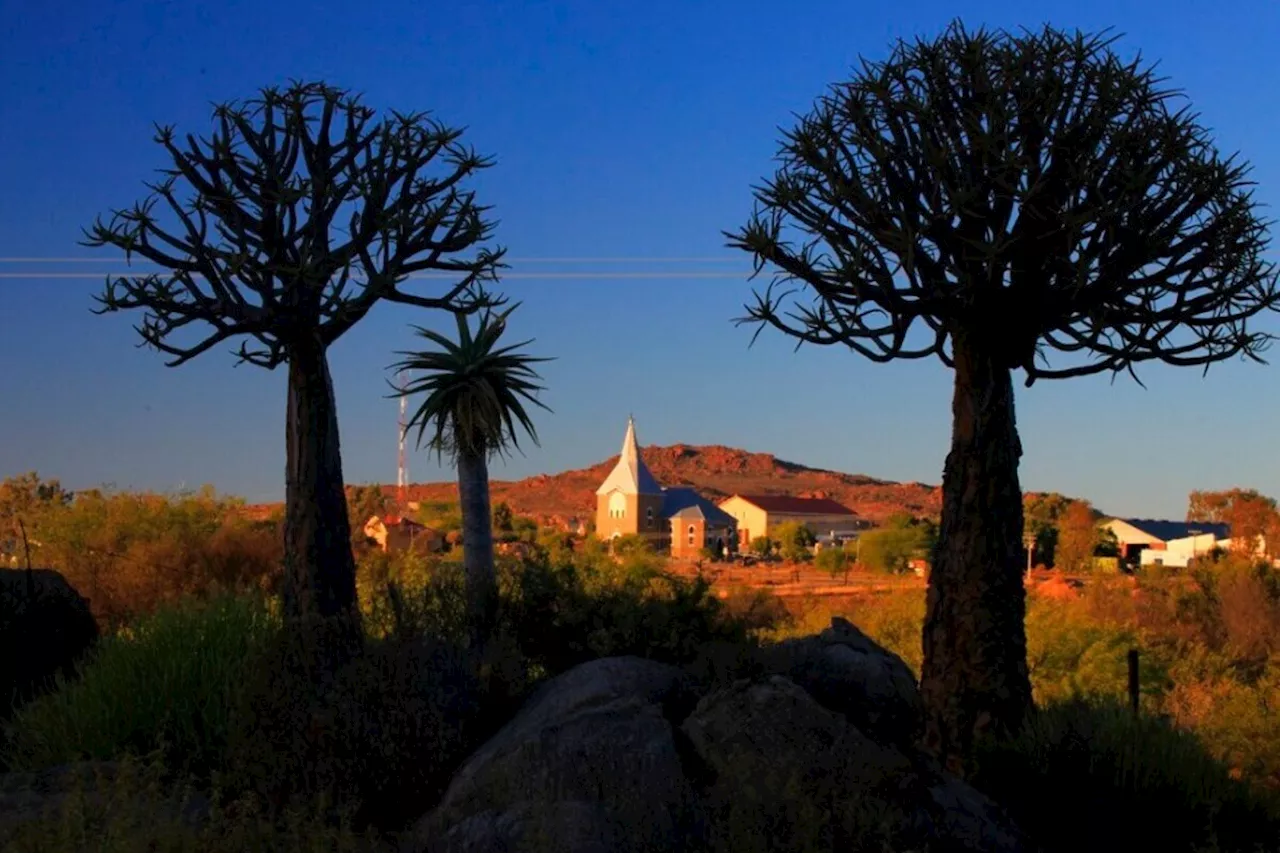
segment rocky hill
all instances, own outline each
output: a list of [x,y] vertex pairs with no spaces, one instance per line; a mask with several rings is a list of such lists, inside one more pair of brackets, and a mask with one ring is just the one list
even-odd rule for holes
[[[941,487],[917,483],[898,483],[864,476],[817,469],[779,459],[770,455],[721,446],[676,445],[642,447],[642,457],[658,481],[665,486],[690,485],[709,498],[718,499],[737,493],[770,493],[806,497],[827,497],[839,501],[870,521],[879,522],[898,511],[937,517],[941,504]],[[540,475],[517,481],[494,480],[491,485],[494,502],[505,501],[518,513],[543,518],[585,516],[595,511],[595,490],[617,462],[617,455],[587,468],[567,471],[552,475]],[[449,501],[457,499],[455,483],[412,484],[407,495],[410,501]],[[389,492],[394,492],[394,486],[383,486]]]

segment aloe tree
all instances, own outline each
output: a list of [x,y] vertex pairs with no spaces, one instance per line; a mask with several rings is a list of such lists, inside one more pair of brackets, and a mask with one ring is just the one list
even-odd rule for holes
[[1258,361],[1273,335],[1261,325],[1280,305],[1276,263],[1270,259],[1270,235],[1244,161],[1220,154],[1186,102],[1143,59],[1118,56],[1111,36],[1054,30],[968,31],[958,21],[937,38],[899,42],[884,62],[863,61],[849,80],[832,86],[783,138],[776,175],[755,189],[757,208],[743,229],[728,234],[730,245],[752,254],[757,273],[769,267],[774,279],[747,307],[746,321],[774,328],[799,342],[844,348],[876,363],[935,357],[954,372],[952,443],[942,474],[943,508],[927,597],[921,689],[926,708],[925,746],[963,771],[979,735],[1019,728],[1033,705],[1026,654],[1022,494],[1017,471],[1022,450],[1015,417],[1013,374],[1021,370],[1027,383],[1102,373],[1133,373],[1144,362],[1203,367],[1237,356]]
[[536,395],[543,387],[533,364],[551,360],[520,352],[531,340],[500,347],[499,343],[515,304],[496,314],[491,308],[480,315],[477,328],[473,331],[465,314],[457,314],[457,341],[426,328],[414,327],[416,334],[439,349],[396,353],[405,357],[392,368],[407,371],[415,377],[392,396],[425,396],[408,421],[406,431],[417,428],[417,446],[427,445],[442,460],[448,454],[456,465],[463,526],[464,567],[470,640],[474,648],[489,637],[496,615],[497,593],[488,466],[489,459],[519,448],[519,433],[524,432],[536,445],[539,441],[525,402],[550,410]]
[[493,163],[460,142],[462,133],[421,112],[386,112],[381,118],[357,96],[327,83],[298,81],[283,89],[265,87],[257,97],[215,106],[211,134],[202,137],[160,125],[154,137],[170,163],[151,184],[148,199],[95,220],[87,230],[84,246],[113,249],[152,268],[108,277],[96,313],[138,312],[141,343],[169,357],[168,366],[177,367],[226,342],[239,339],[238,360],[267,369],[287,366],[283,613],[288,618],[340,616],[357,623],[355,569],[344,489],[336,401],[328,364],[328,349],[380,302],[465,313],[489,306],[483,288],[501,266],[502,250],[484,247],[495,227],[467,184]]

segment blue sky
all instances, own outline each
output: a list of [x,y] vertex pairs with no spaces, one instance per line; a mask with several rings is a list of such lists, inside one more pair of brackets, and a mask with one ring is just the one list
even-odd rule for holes
[[[430,109],[443,121],[468,127],[466,139],[499,162],[475,187],[500,220],[498,241],[509,248],[513,272],[746,272],[748,260],[725,249],[719,232],[742,225],[751,207],[750,185],[770,172],[779,132],[830,83],[846,77],[859,56],[883,57],[894,37],[937,33],[955,15],[971,25],[1115,27],[1187,92],[1221,146],[1253,161],[1262,201],[1280,199],[1280,90],[1271,84],[1280,8],[1273,0],[1054,2],[657,2],[378,2],[33,2],[1,0],[0,18],[0,258],[91,258],[87,263],[1,263],[0,310],[0,477],[34,468],[67,484],[169,489],[207,482],[257,501],[283,496],[284,374],[234,364],[224,347],[175,370],[136,344],[128,316],[95,317],[88,312],[100,278],[34,278],[28,273],[100,274],[113,266],[76,245],[80,228],[100,212],[133,203],[164,157],[150,139],[153,120],[200,133],[209,127],[209,105],[296,77],[321,79],[360,91],[375,108]],[[537,352],[558,357],[543,370],[554,414],[538,414],[542,445],[492,471],[503,478],[588,465],[616,452],[628,413],[635,413],[642,443],[722,443],[813,465],[901,480],[939,481],[950,430],[950,373],[931,360],[878,367],[835,349],[801,349],[767,331],[751,349],[749,330],[731,325],[752,287],[743,278],[510,278],[505,289],[525,302],[512,333],[535,338]],[[1209,371],[1145,368],[1146,390],[1124,377],[1045,382],[1018,392],[1024,487],[1085,495],[1109,513],[1181,517],[1189,489],[1240,485],[1280,493],[1278,369],[1231,362]],[[441,317],[385,305],[331,351],[348,481],[395,481],[396,404],[384,398],[391,351],[413,345],[407,324],[440,325]],[[409,463],[414,481],[452,476],[420,452]],[[641,261],[545,262],[554,258],[646,258]]]

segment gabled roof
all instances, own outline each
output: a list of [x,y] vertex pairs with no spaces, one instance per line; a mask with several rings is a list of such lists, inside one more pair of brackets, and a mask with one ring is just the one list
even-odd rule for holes
[[694,489],[687,487],[673,487],[665,490],[662,515],[667,518],[689,519],[700,518],[711,524],[726,526],[736,525],[736,520],[709,500],[698,494]]
[[1188,522],[1125,518],[1116,520],[1121,521],[1158,540],[1166,542],[1193,536],[1211,534],[1217,539],[1229,538],[1229,525],[1222,523]]
[[836,501],[825,498],[803,498],[784,495],[733,495],[765,511],[782,514],[841,515],[854,516],[854,512]]
[[640,457],[633,419],[629,417],[619,459],[611,473],[597,490],[597,495],[603,495],[616,491],[628,494],[658,495],[664,492]]

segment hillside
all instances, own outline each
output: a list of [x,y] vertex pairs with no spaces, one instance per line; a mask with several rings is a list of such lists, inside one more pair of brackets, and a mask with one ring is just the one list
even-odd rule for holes
[[[857,475],[817,469],[779,459],[770,455],[721,446],[676,445],[642,447],[641,455],[658,481],[664,486],[683,485],[693,486],[709,498],[718,499],[737,493],[773,493],[809,497],[831,497],[873,522],[879,522],[898,510],[919,515],[935,516],[940,512],[941,488],[918,483],[898,483]],[[582,516],[595,512],[595,490],[616,463],[617,455],[589,467],[514,481],[494,480],[491,485],[494,502],[505,501],[518,513],[544,518]],[[410,501],[440,501],[457,499],[455,483],[412,484],[407,492]],[[392,493],[393,486],[383,486]]]

